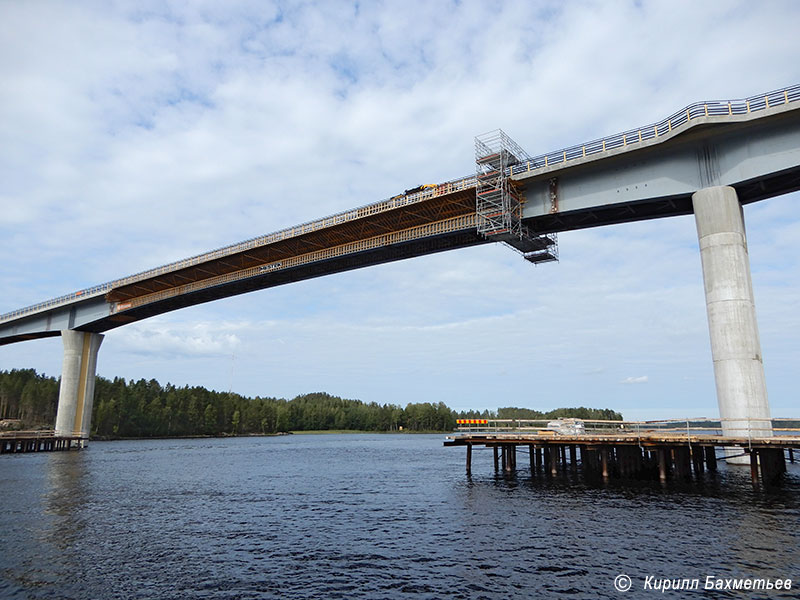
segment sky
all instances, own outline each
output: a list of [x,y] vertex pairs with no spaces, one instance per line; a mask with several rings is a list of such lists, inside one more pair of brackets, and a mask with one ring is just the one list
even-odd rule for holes
[[[699,2],[682,0],[289,2],[3,1],[0,13],[0,313],[397,194],[418,184],[444,181],[474,172],[473,137],[501,127],[532,156],[660,120],[694,101],[740,98],[800,83],[800,4],[792,0]],[[543,410],[566,406],[613,407],[630,420],[718,416],[694,217],[686,216],[560,234],[560,262],[535,267],[499,243],[455,251],[309,280],[172,312],[107,332],[99,355],[97,374],[285,398],[316,391],[377,403],[443,402],[458,410],[519,406]],[[758,319],[772,416],[798,416],[795,373],[800,360],[800,222],[797,193],[747,205],[745,213]],[[58,377],[63,356],[60,340],[53,338],[0,346],[0,369],[28,368]]]

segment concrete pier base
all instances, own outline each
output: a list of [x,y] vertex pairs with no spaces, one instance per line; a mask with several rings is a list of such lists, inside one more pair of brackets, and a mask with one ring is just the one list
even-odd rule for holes
[[59,437],[75,437],[87,440],[90,434],[97,356],[104,335],[70,330],[62,330],[61,334],[64,347],[63,363],[55,430],[55,435]]
[[[743,437],[763,437],[772,435],[769,407],[754,302],[742,207],[732,187],[713,187],[697,191],[692,197],[700,248],[718,404],[724,435]],[[750,464],[747,456],[727,460],[735,464]]]

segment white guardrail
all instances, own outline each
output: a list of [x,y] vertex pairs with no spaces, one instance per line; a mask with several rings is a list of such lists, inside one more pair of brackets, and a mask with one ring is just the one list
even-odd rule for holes
[[[404,194],[353,209],[218,249],[116,280],[88,288],[0,315],[0,323],[22,316],[104,294],[112,289],[198,264],[322,229],[438,196],[474,187],[476,177],[472,175],[422,189],[414,193]],[[517,175],[567,162],[610,150],[658,138],[686,125],[701,117],[727,117],[747,114],[800,100],[800,84],[739,100],[698,102],[690,105],[659,122],[538,156],[510,168],[510,175]]]

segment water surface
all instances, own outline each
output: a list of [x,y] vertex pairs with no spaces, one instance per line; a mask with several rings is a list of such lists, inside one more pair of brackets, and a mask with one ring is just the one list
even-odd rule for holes
[[[644,577],[740,577],[791,578],[798,584],[789,592],[764,593],[767,598],[795,598],[800,586],[800,472],[795,464],[781,489],[755,492],[749,483],[749,469],[725,469],[691,485],[628,482],[588,483],[576,476],[532,479],[521,453],[516,477],[495,476],[490,450],[475,448],[472,478],[464,476],[464,449],[442,447],[442,435],[298,435],[266,438],[93,442],[87,451],[3,456],[0,460],[0,598],[242,598],[621,598],[612,581],[622,572],[632,577],[634,588],[623,597],[655,597],[661,593],[641,590]],[[712,597],[745,597],[729,591]],[[675,592],[671,598],[703,592]]]

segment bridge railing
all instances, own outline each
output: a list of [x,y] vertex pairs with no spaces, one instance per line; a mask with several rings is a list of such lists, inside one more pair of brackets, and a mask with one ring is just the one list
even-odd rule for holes
[[61,296],[7,313],[0,315],[0,323],[24,315],[71,303],[77,300],[90,298],[102,295],[108,291],[113,287],[112,283],[105,283],[82,290]]
[[[473,214],[467,214],[398,231],[314,251],[282,260],[196,281],[149,294],[135,297],[123,304],[126,309],[196,291],[311,263],[331,259],[350,254],[354,254],[426,237],[459,231],[475,229],[477,216]],[[121,310],[123,307],[118,306],[113,310]]]
[[0,323],[22,316],[69,304],[82,299],[103,295],[112,289],[196,265],[202,263],[295,237],[411,204],[475,187],[475,176],[471,175],[449,181],[411,193],[398,195],[379,202],[365,205],[343,212],[264,235],[198,255],[85,289],[35,304],[0,315]]
[[699,118],[714,117],[726,117],[744,115],[800,100],[800,84],[751,97],[737,100],[723,101],[704,101],[691,104],[662,120],[645,126],[601,138],[534,157],[527,161],[511,167],[510,174],[517,175],[563,163],[650,140],[669,134]]

